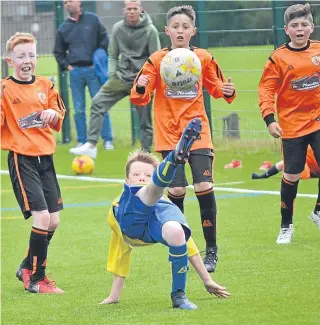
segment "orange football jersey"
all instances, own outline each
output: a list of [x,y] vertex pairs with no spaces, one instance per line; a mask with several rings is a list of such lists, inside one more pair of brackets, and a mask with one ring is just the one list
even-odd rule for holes
[[309,40],[307,46],[301,49],[293,49],[286,43],[272,53],[266,65],[261,79],[259,85],[259,105],[264,119],[277,112],[278,120],[279,124],[283,131],[282,138],[294,138],[304,136],[320,129],[320,41]]
[[49,108],[54,110],[58,113],[59,119],[56,125],[53,127],[56,132],[60,130],[65,113],[65,108],[60,96],[54,85],[48,78],[36,76],[33,76],[31,82],[26,82],[18,81],[11,76],[1,81],[2,90],[1,107],[1,150],[10,150],[20,154],[32,156],[50,155],[55,151],[56,143],[54,136],[49,126],[45,126],[39,117],[42,111]]
[[[185,127],[191,119],[197,117],[201,119],[203,123],[201,136],[201,140],[196,141],[192,147],[192,150],[203,148],[213,148],[210,129],[209,121],[205,110],[203,92],[203,86],[207,89],[208,93],[215,98],[223,98],[230,104],[236,96],[235,94],[229,98],[225,97],[222,92],[221,87],[225,80],[223,75],[216,61],[207,50],[199,48],[191,48],[197,55],[201,61],[202,73],[199,80],[193,88],[186,91],[182,90],[176,91],[169,89],[161,78],[160,73],[160,64],[163,58],[171,49],[165,48],[152,54],[146,62],[137,76],[132,89],[130,97],[131,101],[138,106],[146,105],[151,99],[152,93],[155,89],[154,112],[155,150],[160,151],[170,150],[174,149]],[[143,93],[137,88],[137,80],[141,74],[149,76],[150,81]]]

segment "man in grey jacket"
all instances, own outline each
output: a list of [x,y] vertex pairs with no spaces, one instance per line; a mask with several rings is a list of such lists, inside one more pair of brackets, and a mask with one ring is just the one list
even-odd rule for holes
[[[105,112],[111,108],[121,99],[129,95],[136,76],[150,55],[161,48],[158,32],[153,24],[149,15],[143,11],[140,0],[124,0],[124,19],[114,25],[108,51],[109,55],[109,80],[102,86],[100,90],[94,98],[92,102],[88,140],[85,144],[79,147],[70,149],[69,152],[76,155],[87,155],[96,159],[97,151],[96,144],[97,144]],[[140,106],[136,109],[140,120],[141,138],[141,144],[143,149],[149,151],[152,144],[153,134],[151,111],[151,104],[144,106]]]

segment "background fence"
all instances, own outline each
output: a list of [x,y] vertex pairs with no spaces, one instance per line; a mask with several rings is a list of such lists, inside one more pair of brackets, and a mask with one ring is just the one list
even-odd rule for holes
[[[197,20],[198,34],[193,40],[193,45],[208,48],[217,60],[225,76],[232,78],[237,88],[237,98],[232,105],[227,105],[224,101],[206,97],[208,113],[212,121],[212,131],[215,142],[219,145],[223,145],[226,139],[238,139],[256,144],[262,142],[271,141],[264,123],[261,118],[257,98],[257,87],[264,65],[272,50],[287,40],[283,30],[283,13],[286,7],[295,3],[305,3],[305,1],[199,1],[144,1],[143,5],[145,9],[151,16],[159,32],[162,45],[169,45],[169,40],[163,32],[163,27],[166,23],[166,13],[168,9],[177,4],[190,4],[197,10]],[[67,72],[60,74],[55,60],[52,54],[56,29],[67,15],[63,10],[63,1],[33,1],[1,1],[1,40],[2,58],[5,58],[5,43],[8,38],[17,31],[25,31],[34,33],[38,40],[38,49],[40,57],[36,73],[53,77],[60,88],[70,113],[70,119],[66,122],[71,124],[71,134],[73,141],[75,134],[72,115],[73,111],[73,106],[69,89]],[[129,99],[127,98],[119,102],[111,112],[113,128],[117,142],[128,143],[139,134],[139,130],[137,118],[130,107]],[[97,13],[110,34],[114,23],[122,19],[123,1],[83,1],[84,9]],[[310,1],[314,18],[315,30],[312,39],[320,40],[320,1]],[[64,137],[59,140],[63,142],[69,142],[68,127],[64,129]],[[6,65],[2,64],[2,77],[7,75]],[[87,106],[90,110],[90,97],[87,95]],[[132,135],[128,131],[132,125]]]

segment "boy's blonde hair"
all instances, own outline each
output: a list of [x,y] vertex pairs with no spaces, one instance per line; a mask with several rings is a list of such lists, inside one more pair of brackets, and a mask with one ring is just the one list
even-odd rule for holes
[[310,23],[313,24],[313,17],[311,12],[311,8],[309,3],[305,4],[296,4],[291,6],[287,8],[284,14],[284,22],[287,27],[289,23],[289,22],[294,19],[303,17],[308,20],[309,20]]
[[195,12],[192,6],[188,5],[180,5],[182,6],[177,6],[170,9],[167,14],[167,24],[169,24],[170,19],[174,16],[179,14],[183,14],[189,17],[192,21],[194,26],[195,26],[196,16]]
[[152,165],[155,169],[159,164],[160,163],[159,159],[153,154],[142,150],[136,150],[131,153],[130,154],[127,160],[127,162],[125,168],[126,174],[126,178],[128,178],[130,171],[131,165],[135,162],[140,162]]
[[6,49],[8,53],[12,52],[15,46],[19,45],[17,44],[32,43],[37,43],[36,39],[32,34],[28,33],[25,33],[17,32],[12,36],[10,37],[6,44]]

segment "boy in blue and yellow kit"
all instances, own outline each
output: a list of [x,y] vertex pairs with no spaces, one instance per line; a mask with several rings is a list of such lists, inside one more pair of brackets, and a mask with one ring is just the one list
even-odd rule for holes
[[188,258],[197,271],[208,292],[222,298],[230,296],[225,288],[219,285],[212,280],[202,261],[197,248],[191,237],[191,231],[184,216],[178,207],[163,196],[164,190],[174,178],[177,167],[187,161],[193,142],[200,137],[202,125],[200,118],[194,118],[186,127],[175,149],[166,158],[161,164],[153,154],[140,151],[135,152],[129,156],[126,166],[126,180],[123,192],[113,203],[108,216],[108,221],[112,231],[111,235],[107,270],[115,274],[110,295],[100,303],[103,304],[118,303],[125,279],[129,272],[132,247],[157,243],[161,243],[169,247],[169,259],[172,269],[172,289],[171,296],[173,308],[192,310],[198,307],[187,299],[185,294],[186,276],[188,269]]

